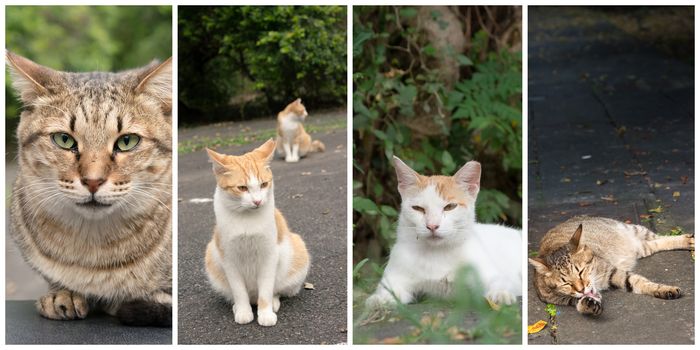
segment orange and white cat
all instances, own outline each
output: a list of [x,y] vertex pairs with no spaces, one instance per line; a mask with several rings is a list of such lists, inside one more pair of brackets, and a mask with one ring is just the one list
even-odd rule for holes
[[206,249],[205,264],[208,277],[213,289],[232,302],[235,322],[239,324],[248,324],[254,319],[251,304],[257,304],[258,323],[263,326],[274,326],[277,321],[276,313],[280,306],[280,296],[294,296],[300,291],[309,270],[310,259],[302,238],[297,234],[290,232],[285,219],[279,210],[275,208],[273,189],[273,175],[268,165],[274,154],[275,142],[271,139],[257,149],[240,156],[225,155],[206,149],[212,162],[217,184],[214,196],[214,207],[216,222],[213,237]]
[[286,162],[298,162],[301,157],[305,157],[310,152],[321,152],[325,151],[325,146],[320,140],[312,140],[310,135],[306,132],[303,126],[303,122],[308,115],[305,107],[301,102],[300,98],[291,103],[282,111],[278,115],[277,155],[284,155]]

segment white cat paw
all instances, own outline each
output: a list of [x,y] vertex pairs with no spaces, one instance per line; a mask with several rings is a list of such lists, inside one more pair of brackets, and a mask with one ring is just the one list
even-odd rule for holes
[[279,296],[274,296],[273,299],[272,304],[273,310],[275,313],[278,312],[279,309],[281,304],[280,301]]
[[233,307],[234,319],[237,324],[247,324],[253,321],[254,317],[254,315],[250,306],[246,307],[238,307],[238,308],[234,305]]
[[509,305],[515,303],[517,299],[515,295],[507,291],[503,290],[492,290],[487,292],[485,297],[491,301],[497,304],[504,304]]
[[276,325],[277,321],[277,315],[272,311],[268,310],[266,311],[259,311],[258,314],[258,318],[257,320],[259,325],[268,327]]
[[396,301],[391,295],[375,294],[367,299],[365,303],[366,307],[371,310],[383,308],[389,308],[395,306]]

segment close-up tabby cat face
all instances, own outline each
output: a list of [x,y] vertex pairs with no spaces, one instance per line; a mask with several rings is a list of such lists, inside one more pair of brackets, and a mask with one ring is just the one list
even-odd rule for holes
[[550,292],[576,298],[580,298],[585,295],[597,299],[601,299],[592,281],[592,267],[593,253],[588,247],[580,242],[582,231],[582,226],[579,227],[574,234],[568,244],[560,248],[548,255],[543,257],[529,258],[530,262],[535,268],[538,274],[542,275],[542,281]]
[[96,220],[115,214],[126,217],[138,214],[145,207],[164,204],[170,197],[171,139],[171,60],[159,64],[155,62],[142,68],[116,73],[97,72],[85,73],[60,72],[37,64],[23,57],[8,52],[7,57],[13,84],[24,106],[17,132],[20,172],[22,187],[27,200],[39,201],[47,213],[63,218],[78,215],[85,219]]
[[217,153],[207,148],[207,152],[213,164],[214,173],[216,177],[217,186],[227,194],[226,198],[234,204],[234,209],[247,210],[256,210],[266,205],[273,198],[273,178],[269,164],[274,154],[275,142],[271,139],[255,150],[240,156],[234,156]]
[[401,214],[405,221],[402,225],[407,225],[415,232],[416,238],[435,244],[441,244],[461,239],[465,228],[474,223],[475,218],[474,209],[476,200],[480,186],[480,164],[474,161],[468,162],[453,177],[443,176],[424,176],[417,173],[398,158],[394,156],[394,162],[398,180],[398,189],[402,198],[401,209]]

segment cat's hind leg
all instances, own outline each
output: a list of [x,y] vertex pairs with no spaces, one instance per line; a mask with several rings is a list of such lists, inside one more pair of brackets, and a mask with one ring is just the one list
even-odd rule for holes
[[613,270],[610,276],[610,285],[637,294],[644,294],[653,296],[662,299],[677,299],[681,297],[682,293],[679,287],[662,284],[653,282],[638,274],[627,271]]
[[222,266],[217,261],[218,254],[214,239],[207,246],[205,257],[205,268],[210,283],[213,289],[221,295],[225,297],[229,302],[233,302],[233,297],[231,289]]
[[44,317],[56,320],[68,320],[83,319],[87,316],[89,309],[89,305],[85,297],[79,293],[60,288],[52,288],[48,293],[37,300],[36,306],[39,313]]
[[276,143],[276,155],[279,156],[284,156],[285,154],[283,145],[283,141],[282,137],[278,135],[276,138],[275,145]]
[[639,254],[640,257],[646,257],[660,251],[677,250],[687,250],[694,249],[694,237],[690,235],[682,235],[678,236],[657,236],[655,239],[642,242],[642,250]]

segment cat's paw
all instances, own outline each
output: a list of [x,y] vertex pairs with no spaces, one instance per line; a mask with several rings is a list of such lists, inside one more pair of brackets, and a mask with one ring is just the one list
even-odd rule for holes
[[258,318],[257,320],[259,325],[268,327],[276,325],[277,321],[277,316],[274,311],[268,310],[264,310],[266,311],[258,311]]
[[491,290],[486,293],[485,297],[492,302],[498,304],[504,304],[509,305],[514,303],[517,301],[517,297],[514,294],[504,290]]
[[603,309],[602,302],[590,297],[586,296],[578,300],[576,307],[577,311],[584,315],[588,315],[597,316],[603,313]]
[[365,301],[365,305],[367,309],[371,310],[393,308],[396,304],[396,300],[390,295],[377,294],[373,294]]
[[69,291],[70,290],[62,290],[50,292],[39,299],[36,304],[37,309],[42,316],[50,319],[59,320],[68,320],[83,319],[87,316],[89,309],[88,302],[81,294]]
[[247,324],[253,321],[254,315],[252,309],[249,305],[238,306],[234,305],[233,307],[234,319],[237,324]]
[[273,299],[272,304],[273,310],[275,313],[279,311],[280,305],[281,305],[279,296],[274,296]]
[[680,298],[682,294],[680,288],[673,286],[668,286],[662,285],[659,289],[653,292],[653,296],[657,298],[670,300],[672,299],[676,299]]
[[694,239],[694,235],[688,234],[684,236],[687,238],[688,246],[690,250],[694,250],[695,241]]

